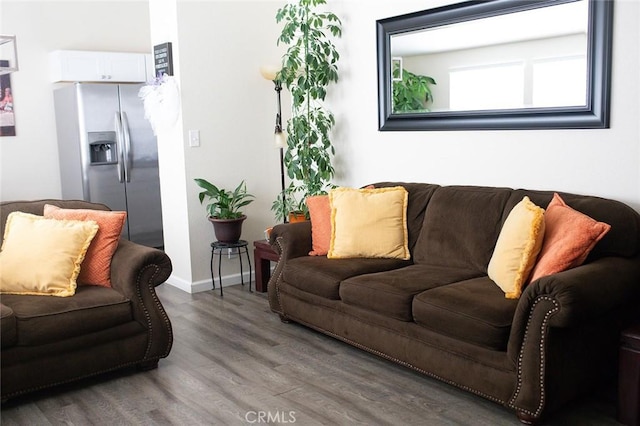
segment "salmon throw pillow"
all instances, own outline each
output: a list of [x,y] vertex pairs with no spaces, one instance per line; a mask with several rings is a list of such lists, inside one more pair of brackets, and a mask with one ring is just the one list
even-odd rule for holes
[[545,235],[543,245],[537,262],[531,274],[531,281],[581,265],[585,260],[598,241],[602,239],[612,227],[608,224],[597,221],[588,216],[569,207],[556,192],[545,213]]
[[111,260],[114,253],[117,248],[121,232],[126,219],[126,211],[106,211],[86,209],[63,209],[56,206],[46,204],[44,208],[44,217],[54,219],[90,221],[95,221],[99,227],[96,235],[90,245],[81,266],[77,281],[81,284],[111,287],[110,274]]
[[309,253],[310,256],[323,256],[327,255],[329,249],[331,237],[331,211],[329,197],[328,195],[320,195],[316,196],[310,196],[305,199],[309,212],[311,222],[312,242],[312,249]]

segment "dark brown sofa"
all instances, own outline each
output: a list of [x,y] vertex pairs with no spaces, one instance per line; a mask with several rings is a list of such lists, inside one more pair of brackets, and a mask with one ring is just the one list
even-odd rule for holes
[[[165,281],[172,271],[171,261],[166,253],[121,239],[112,260],[111,269],[112,288],[97,286],[78,286],[75,296],[65,297],[2,294],[1,299],[1,393],[3,401],[14,396],[129,366],[135,366],[143,370],[155,368],[159,359],[168,356],[173,341],[171,324],[155,291],[155,287]],[[108,210],[107,206],[80,201],[40,200],[36,201],[4,202],[0,204],[0,229],[3,235],[7,217],[13,210],[42,215],[45,203],[65,208],[76,208]]]
[[569,206],[611,226],[611,230],[594,248],[584,264],[573,269],[538,279],[527,286],[519,299],[506,299],[503,292],[487,275],[487,267],[503,223],[511,209],[526,195],[539,206],[547,207],[554,192],[459,186],[443,187],[427,183],[375,183],[376,187],[403,185],[409,192],[408,221],[410,261],[387,259],[332,259],[308,256],[311,246],[310,223],[281,224],[273,229],[270,242],[282,256],[268,285],[270,307],[286,321],[295,321],[348,343],[515,410],[522,422],[534,422],[616,374],[619,333],[640,311],[640,214],[622,203],[601,198],[559,193]]

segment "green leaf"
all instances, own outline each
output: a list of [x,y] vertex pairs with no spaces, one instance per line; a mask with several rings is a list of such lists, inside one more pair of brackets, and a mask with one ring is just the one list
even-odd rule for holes
[[213,184],[204,179],[197,178],[193,180],[199,186],[205,190],[198,194],[201,205],[205,199],[212,201],[204,207],[209,216],[225,219],[230,219],[239,217],[243,214],[239,209],[247,205],[253,201],[254,196],[246,192],[246,186],[243,180],[233,192],[223,189],[218,188]]
[[[295,185],[296,193],[305,194],[320,192],[330,187],[334,172],[330,161],[336,150],[331,143],[330,134],[335,121],[332,113],[327,110],[323,103],[328,93],[328,85],[338,81],[338,70],[337,63],[340,56],[330,38],[342,36],[341,21],[336,15],[330,12],[316,10],[317,5],[327,4],[324,0],[295,0],[279,9],[276,15],[276,22],[283,22],[283,27],[278,41],[289,45],[282,61],[281,80],[291,93],[292,105],[292,114],[287,123],[287,148],[283,158],[291,184]],[[273,211],[278,207],[274,201]],[[279,206],[287,200],[282,199]]]

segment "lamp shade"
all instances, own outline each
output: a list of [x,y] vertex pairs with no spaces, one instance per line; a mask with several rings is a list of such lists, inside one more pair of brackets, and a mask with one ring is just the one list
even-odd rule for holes
[[271,65],[260,66],[260,72],[263,77],[264,78],[268,80],[272,81],[276,80],[277,75],[279,72],[281,68],[279,66]]
[[284,131],[279,131],[281,132],[275,132],[274,137],[274,143],[277,148],[286,148],[287,146],[287,139],[286,135]]

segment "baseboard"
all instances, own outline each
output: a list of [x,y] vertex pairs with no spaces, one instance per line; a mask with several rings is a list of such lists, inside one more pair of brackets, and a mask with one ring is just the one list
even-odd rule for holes
[[[172,274],[167,280],[166,283],[188,293],[197,293],[212,290],[212,283],[211,279],[208,279],[191,282],[185,280]],[[222,276],[222,286],[225,287],[241,284],[242,280],[239,272],[235,274],[227,275]],[[249,271],[243,273],[244,282],[247,286],[249,282]],[[216,276],[216,290],[219,290],[220,283]],[[252,270],[252,279],[255,279],[255,275]]]

